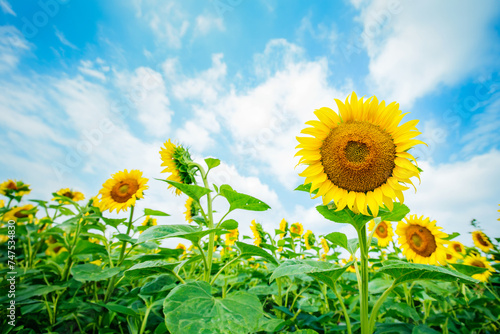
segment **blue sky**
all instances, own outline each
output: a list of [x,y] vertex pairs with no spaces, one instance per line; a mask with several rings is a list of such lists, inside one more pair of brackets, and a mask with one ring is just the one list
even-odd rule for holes
[[[500,3],[486,0],[479,5],[469,1],[320,1],[224,0],[202,1],[119,0],[101,1],[58,0],[24,1],[0,0],[0,148],[2,155],[0,170],[1,179],[16,178],[32,184],[34,198],[50,199],[50,193],[64,187],[73,187],[91,198],[112,173],[125,169],[142,169],[151,186],[140,206],[161,209],[173,214],[161,223],[181,223],[184,198],[175,198],[157,178],[162,177],[158,150],[168,137],[189,147],[194,158],[219,157],[224,163],[213,176],[214,183],[230,183],[235,189],[256,196],[271,205],[272,211],[261,213],[237,212],[242,232],[249,234],[248,224],[255,218],[271,232],[283,217],[293,222],[299,221],[318,234],[341,230],[352,237],[352,229],[324,221],[315,210],[316,201],[292,190],[303,181],[297,175],[301,168],[294,169],[295,137],[316,108],[327,106],[335,109],[333,98],[345,99],[350,92],[400,103],[401,110],[411,113],[404,119],[420,119],[421,139],[430,145],[414,150],[424,171],[417,193],[406,191],[406,203],[415,214],[429,216],[448,232],[462,232],[461,240],[470,245],[470,219],[477,218],[486,232],[495,236],[500,198],[500,73]],[[225,204],[217,203],[222,212]]]

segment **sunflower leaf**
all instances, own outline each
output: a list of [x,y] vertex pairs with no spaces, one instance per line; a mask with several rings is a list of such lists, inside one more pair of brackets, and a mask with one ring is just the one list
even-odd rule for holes
[[278,261],[270,254],[264,250],[256,246],[237,241],[236,245],[239,249],[241,252],[241,257],[244,257],[259,256],[264,258],[275,264],[278,264]]
[[164,260],[152,260],[150,261],[146,261],[133,265],[132,267],[125,271],[125,276],[130,279],[139,279],[155,275],[171,273],[174,269],[180,263],[176,262],[168,262]]
[[468,276],[472,276],[476,274],[481,274],[487,271],[489,269],[479,267],[461,264],[455,263],[451,264],[451,266],[452,266],[458,271]]
[[410,209],[405,205],[398,202],[394,202],[393,206],[394,206],[392,211],[390,211],[384,208],[380,208],[378,217],[385,221],[399,221],[403,219],[410,211]]
[[332,243],[332,245],[337,246],[337,245],[347,250],[348,244],[347,237],[345,234],[338,232],[332,232],[325,236],[325,240],[326,239]]
[[223,184],[219,190],[221,195],[226,198],[230,205],[229,212],[230,212],[236,209],[240,209],[254,211],[264,211],[270,209],[270,206],[258,199],[249,195],[239,193],[231,188],[229,185]]
[[144,211],[144,215],[155,216],[169,216],[171,215],[162,211],[150,209],[149,208],[145,208]]
[[166,182],[179,190],[190,197],[198,203],[199,203],[201,198],[211,192],[211,190],[210,189],[193,184],[186,184],[174,181],[161,179],[156,179],[158,180]]
[[215,158],[206,158],[205,161],[208,167],[208,171],[209,170],[216,167],[220,165],[220,160]]
[[102,218],[106,225],[113,226],[111,227],[117,228],[120,224],[125,222],[126,220],[126,218],[116,219],[114,219],[103,217]]
[[238,223],[236,220],[232,219],[228,219],[221,223],[220,228],[228,230],[233,230],[238,228]]
[[[309,184],[304,184],[300,185],[293,190],[298,191],[302,191],[311,193],[310,192],[310,188],[311,190],[312,183],[307,183]],[[316,194],[318,192],[319,188],[317,189],[316,189],[310,194]]]
[[195,243],[199,242],[201,238],[215,231],[219,231],[222,229],[212,229],[204,230],[200,227],[196,227],[188,225],[159,225],[151,227],[142,233],[138,238],[137,243],[144,243],[144,242],[156,239],[170,238],[174,237],[183,238],[191,241]]
[[352,225],[358,230],[362,228],[365,224],[375,217],[370,216],[366,216],[362,214],[356,214],[349,209],[345,208],[337,212],[334,204],[330,204],[328,205],[322,205],[316,206],[317,211],[324,217],[329,220],[333,221],[337,223],[343,223]]
[[459,234],[461,233],[456,232],[452,232],[454,233],[448,235],[448,236],[442,239],[447,240],[449,241],[461,235]]
[[94,264],[88,263],[74,266],[71,270],[71,275],[72,273],[74,279],[80,281],[98,281],[105,280],[119,273],[121,269],[117,267],[111,268],[102,269],[101,267]]

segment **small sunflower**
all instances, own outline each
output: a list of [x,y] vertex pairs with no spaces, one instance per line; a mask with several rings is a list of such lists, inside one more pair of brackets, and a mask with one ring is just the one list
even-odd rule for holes
[[193,222],[193,220],[192,218],[196,216],[198,213],[198,209],[196,205],[196,202],[190,197],[189,197],[186,202],[185,205],[186,211],[184,212],[185,214],[186,221],[190,222],[189,223]]
[[27,218],[29,220],[33,219],[33,214],[37,212],[34,206],[30,204],[28,204],[23,206],[17,207],[15,207],[5,213],[3,217],[3,221],[10,221],[12,220],[17,222],[19,219],[24,220]]
[[4,200],[0,200],[0,208],[2,208],[6,205],[5,204]]
[[[157,224],[157,220],[154,218],[152,218],[148,215],[142,223],[141,226],[147,227],[156,226]],[[144,230],[143,230],[139,232],[141,235]]]
[[136,199],[140,199],[143,198],[143,191],[148,189],[147,183],[148,179],[142,177],[142,172],[138,170],[131,170],[129,173],[126,168],[125,170],[112,175],[112,178],[108,179],[103,185],[103,188],[98,192],[101,196],[99,203],[93,204],[98,206],[102,211],[109,210],[111,212],[116,209],[118,214],[121,210],[126,211],[131,206],[135,205]]
[[415,263],[436,265],[437,263],[446,264],[446,250],[443,244],[447,242],[443,239],[447,237],[446,233],[439,231],[441,228],[436,226],[436,222],[422,216],[419,219],[416,215],[405,217],[406,223],[400,220],[395,233],[399,235],[399,242],[406,258]]
[[307,230],[305,234],[304,235],[304,241],[305,245],[308,250],[312,248],[314,245],[316,241],[316,238],[311,230]]
[[[297,235],[301,236],[304,232],[304,229],[302,224],[297,222],[297,223],[292,224],[290,228],[290,232]],[[293,237],[296,238],[297,236]]]
[[[355,273],[356,271],[354,263],[348,267],[346,271],[347,272]],[[350,260],[342,259],[341,262],[344,266],[345,265],[349,262],[353,261],[353,259],[352,254],[349,259]]]
[[176,249],[180,249],[183,250],[183,254],[182,252],[183,255],[187,253],[186,250],[186,246],[184,244],[180,243],[176,246]]
[[304,184],[311,184],[311,194],[318,189],[316,197],[321,196],[325,205],[334,200],[338,210],[348,207],[355,212],[360,212],[368,216],[368,206],[373,216],[378,216],[379,207],[384,205],[391,211],[393,207],[393,202],[396,197],[402,203],[404,199],[402,191],[409,188],[403,184],[413,184],[410,178],[419,176],[415,158],[407,151],[415,145],[424,143],[413,138],[420,134],[415,127],[419,120],[412,120],[399,126],[403,116],[396,102],[386,105],[384,101],[379,102],[375,96],[366,100],[358,99],[354,92],[343,103],[336,98],[339,114],[328,108],[320,108],[314,112],[319,120],[305,122],[312,127],[305,128],[300,132],[313,137],[297,137],[299,144],[296,156],[301,156],[299,163],[309,166],[299,175],[306,178]]
[[474,275],[471,277],[484,282],[488,281],[490,274],[495,271],[485,257],[478,255],[468,255],[464,260],[464,264],[477,267],[483,268],[487,268],[488,270],[483,273]]
[[[387,221],[381,221],[377,227],[376,232],[375,230],[374,236],[377,238],[379,247],[387,247],[392,239],[393,241],[394,232],[391,223]],[[373,231],[373,230],[375,226],[375,222],[372,220],[369,224],[368,228],[370,232]]]
[[50,236],[45,242],[48,246],[48,247],[44,253],[48,256],[55,256],[59,254],[60,253],[69,251],[63,246],[63,244],[58,242],[53,236]]
[[[187,149],[180,145],[173,144],[169,138],[159,152],[161,157],[162,162],[161,166],[166,168],[161,172],[172,174],[166,179],[169,180],[187,184],[191,184],[195,183],[194,175],[194,171],[189,165],[192,161],[191,157]],[[179,189],[175,189],[176,194],[180,196],[181,192]],[[174,188],[171,184],[168,188]]]
[[325,255],[329,252],[330,248],[326,239],[325,238],[321,238],[320,242],[321,246],[323,249],[324,255],[327,256]]
[[279,228],[284,233],[280,234],[280,239],[282,239],[286,236],[288,229],[288,222],[283,218],[280,223]]
[[466,253],[465,248],[463,244],[457,241],[450,241],[448,248],[449,249],[453,252],[455,256],[462,259],[465,254]]
[[24,184],[24,183],[25,182],[8,179],[10,180],[5,181],[0,184],[0,194],[10,197],[15,196],[21,196],[29,194],[31,191],[28,184]]
[[[71,200],[76,201],[74,202],[80,201],[85,199],[83,193],[76,191],[71,190],[68,188],[63,188],[56,192],[56,194],[67,197]],[[54,198],[51,200],[56,201],[56,199],[59,203],[64,204],[68,204],[70,203],[59,198]]]
[[226,234],[225,239],[225,245],[230,246],[234,245],[235,243],[238,239],[239,233],[238,229],[232,229],[234,230],[229,230],[229,233]]
[[256,222],[255,220],[252,220],[250,227],[254,237],[254,244],[259,247],[260,247],[260,245],[265,239],[265,235],[261,224]]
[[493,249],[493,246],[491,242],[487,236],[481,231],[476,231],[472,232],[472,238],[476,247],[480,248],[483,252],[488,252]]
[[446,253],[446,262],[449,263],[456,263],[459,258],[462,258],[460,254],[455,252],[450,246],[449,244],[445,251]]

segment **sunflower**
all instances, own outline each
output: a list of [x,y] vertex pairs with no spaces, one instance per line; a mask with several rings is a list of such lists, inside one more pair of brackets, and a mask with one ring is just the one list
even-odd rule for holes
[[59,254],[60,253],[69,251],[64,247],[63,248],[63,244],[58,242],[53,236],[50,236],[45,242],[48,246],[48,247],[44,253],[48,256],[55,256]]
[[5,213],[3,217],[3,221],[10,221],[12,220],[17,222],[19,220],[17,219],[25,220],[26,218],[30,221],[33,217],[33,215],[36,211],[35,207],[30,204],[29,204],[19,207],[15,207]]
[[190,197],[189,197],[186,202],[185,205],[186,211],[184,212],[185,214],[186,221],[190,222],[189,223],[193,222],[193,220],[192,218],[198,214],[198,209],[196,206],[196,202]]
[[[141,225],[145,227],[157,226],[157,220],[153,218],[152,218],[148,215],[142,223]],[[144,230],[143,230],[139,232],[141,235]]]
[[[394,235],[393,229],[391,223],[387,221],[381,221],[378,225],[376,230],[375,231],[374,236],[377,238],[379,247],[387,247],[392,240]],[[375,221],[373,219],[369,224],[368,228],[370,232],[374,229],[375,225]]]
[[180,249],[184,251],[183,252],[182,254],[186,254],[186,246],[184,244],[180,243],[176,246],[176,249]]
[[285,232],[280,234],[280,239],[281,239],[286,236],[288,229],[288,222],[283,218],[280,223],[279,228],[280,231]]
[[254,237],[254,244],[259,247],[260,247],[260,245],[265,239],[265,235],[261,224],[256,222],[255,220],[252,220],[250,227]]
[[[349,266],[346,270],[346,272],[348,272],[355,273],[356,271],[354,263],[353,264]],[[353,261],[353,256],[351,255],[349,259],[350,260],[342,259],[341,262],[344,266],[345,265],[349,262]]]
[[[169,180],[187,184],[195,183],[194,175],[194,171],[189,165],[192,161],[188,150],[180,145],[173,144],[169,138],[159,152],[161,157],[162,162],[161,166],[166,167],[162,172],[172,174],[166,179]],[[181,192],[179,189],[175,189],[176,194],[180,196]],[[168,188],[174,188],[171,184]]]
[[0,208],[2,208],[6,205],[5,204],[4,200],[0,200]]
[[486,282],[491,274],[491,273],[495,271],[486,258],[479,255],[468,255],[464,260],[464,264],[477,267],[483,268],[487,268],[488,270],[483,273],[473,275],[472,278],[474,278],[483,282]]
[[314,112],[319,120],[305,122],[312,127],[305,128],[300,132],[313,137],[297,137],[299,144],[296,156],[301,156],[299,163],[309,166],[299,175],[306,178],[304,184],[311,184],[310,192],[318,191],[315,197],[321,196],[325,205],[333,199],[338,210],[348,207],[355,212],[360,212],[368,216],[368,206],[373,216],[378,216],[379,207],[384,205],[391,211],[393,207],[393,200],[397,197],[401,203],[404,199],[402,191],[408,189],[403,183],[413,184],[410,178],[419,176],[419,169],[411,161],[416,162],[415,158],[407,151],[417,144],[426,144],[413,138],[420,134],[415,127],[419,120],[415,120],[399,125],[403,117],[398,104],[394,102],[386,106],[385,101],[379,102],[375,96],[366,100],[358,99],[354,91],[349,102],[349,96],[343,104],[339,99],[335,99],[339,110],[338,114],[329,108],[323,107]]
[[9,179],[9,180],[5,181],[0,184],[0,194],[10,197],[13,196],[22,196],[30,193],[31,191],[28,184],[24,184],[24,182],[23,181],[19,181]]
[[230,246],[234,245],[234,244],[238,239],[239,232],[238,229],[232,229],[234,230],[229,230],[229,233],[226,234],[225,243],[225,245]]
[[100,259],[96,259],[98,260],[91,261],[90,263],[98,266],[101,266],[102,262],[102,260]]
[[321,238],[320,242],[321,246],[323,249],[323,251],[326,258],[326,254],[329,252],[330,248],[328,244],[328,243],[325,238]]
[[476,247],[480,248],[483,252],[488,252],[493,249],[493,246],[488,237],[481,231],[475,231],[473,232],[472,233],[472,238]]
[[9,236],[5,235],[0,235],[0,244],[2,244],[9,240]]
[[[57,195],[65,196],[71,200],[76,201],[74,202],[80,201],[85,199],[83,193],[76,191],[71,190],[68,188],[63,188],[56,192]],[[70,203],[59,198],[54,198],[51,200],[56,201],[56,199],[59,203],[64,204],[68,204]]]
[[142,177],[142,172],[138,170],[131,170],[129,173],[126,168],[125,170],[114,174],[114,175],[103,184],[103,188],[98,192],[101,196],[99,203],[93,204],[98,206],[102,211],[109,210],[111,213],[115,208],[118,214],[121,210],[126,211],[131,206],[135,205],[136,199],[140,199],[143,198],[143,191],[148,189],[147,183],[148,179]]
[[456,263],[459,258],[462,258],[460,254],[455,252],[451,247],[449,244],[445,251],[446,255],[446,262],[449,263]]
[[[290,232],[299,236],[300,236],[304,233],[304,229],[302,225],[302,224],[297,222],[297,223],[292,224],[290,228]],[[294,238],[298,237],[296,236],[292,237]]]
[[314,245],[316,241],[316,238],[311,230],[307,230],[305,234],[304,235],[304,239],[305,245],[308,250],[312,248]]
[[446,264],[446,250],[443,244],[447,242],[443,239],[447,237],[446,233],[439,231],[441,228],[436,226],[436,222],[422,216],[419,219],[416,214],[405,218],[406,222],[400,221],[395,232],[399,235],[399,242],[406,258],[416,263],[434,265],[439,263]]
[[453,252],[455,256],[459,258],[463,258],[463,256],[466,253],[465,248],[463,244],[457,241],[450,241],[448,248],[449,249]]

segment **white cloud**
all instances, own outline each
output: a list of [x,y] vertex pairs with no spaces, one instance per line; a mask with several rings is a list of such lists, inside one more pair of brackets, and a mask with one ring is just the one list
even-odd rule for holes
[[484,65],[495,61],[491,57],[492,51],[498,51],[498,43],[492,42],[498,38],[492,29],[493,20],[498,17],[500,7],[496,1],[485,1],[479,6],[475,3],[467,1],[427,1],[405,2],[380,0],[372,2],[355,3],[361,10],[360,19],[364,28],[362,37],[370,58],[368,82],[372,90],[388,99],[399,101],[404,108],[411,106],[416,99],[429,93],[443,85],[453,85],[482,69]]
[[106,80],[106,75],[102,72],[106,72],[109,71],[109,67],[104,66],[104,68],[101,63],[101,70],[96,69],[94,68],[94,64],[92,61],[86,60],[81,60],[81,66],[78,67],[78,69],[81,73],[101,80],[104,81]]
[[73,49],[77,50],[79,48],[69,41],[68,41],[63,32],[59,31],[54,25],[54,29],[56,37],[59,39],[62,44],[67,46]]
[[30,44],[24,37],[20,31],[16,28],[12,26],[0,26],[0,73],[3,72],[15,69],[16,68],[22,54],[29,50],[30,50]]
[[4,13],[9,14],[13,16],[17,16],[17,15],[13,10],[10,4],[7,0],[0,0],[0,6],[2,10]]
[[195,22],[196,22],[195,29],[195,34],[203,35],[207,35],[211,30],[225,31],[225,28],[224,23],[221,17],[216,17],[209,15],[200,15],[196,17]]

